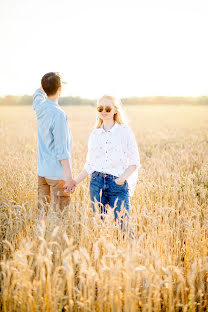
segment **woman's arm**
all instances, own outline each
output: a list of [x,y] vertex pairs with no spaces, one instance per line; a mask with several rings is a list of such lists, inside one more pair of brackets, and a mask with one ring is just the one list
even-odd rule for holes
[[76,186],[78,184],[86,178],[89,174],[84,168],[81,173],[75,178]]
[[92,149],[93,145],[93,141],[92,132],[88,140],[88,150],[86,160],[86,162],[82,171],[75,179],[77,185],[78,184],[82,181],[89,175],[93,172],[93,169],[91,168],[93,161],[92,159],[93,157],[92,153],[93,155]]
[[117,184],[118,184],[122,185],[125,181],[136,169],[141,167],[139,153],[137,143],[133,132],[129,126],[127,129],[127,151],[126,149],[128,161],[129,166],[128,167],[120,177],[115,180]]
[[124,172],[120,177],[115,180],[117,184],[122,185],[132,173],[136,170],[137,166],[135,165],[130,165]]

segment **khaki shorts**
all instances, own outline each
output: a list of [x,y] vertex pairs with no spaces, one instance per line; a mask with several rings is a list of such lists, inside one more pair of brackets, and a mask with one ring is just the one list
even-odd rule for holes
[[65,192],[63,186],[65,185],[65,181],[63,180],[53,180],[38,176],[38,208],[41,208],[42,204],[49,202],[56,208],[63,210],[65,206],[69,205],[70,201],[70,194]]

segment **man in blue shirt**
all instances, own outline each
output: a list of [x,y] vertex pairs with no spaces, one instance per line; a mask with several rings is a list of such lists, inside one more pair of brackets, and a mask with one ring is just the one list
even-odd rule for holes
[[61,86],[62,84],[60,74],[55,72],[49,72],[42,77],[41,82],[41,88],[36,90],[33,99],[33,109],[35,110],[37,119],[38,143],[38,166],[37,170],[38,176],[38,206],[41,207],[41,203],[45,203],[50,201],[61,210],[70,203],[70,193],[74,191],[75,187],[75,182],[72,177],[71,166],[70,167],[72,156],[72,137],[66,113],[61,108],[58,103],[58,100],[61,93]]

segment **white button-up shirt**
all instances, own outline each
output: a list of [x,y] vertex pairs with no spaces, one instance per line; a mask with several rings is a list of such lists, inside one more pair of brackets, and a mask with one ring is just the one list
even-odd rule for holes
[[88,150],[86,162],[84,167],[88,174],[91,174],[95,171],[113,175],[118,177],[122,175],[127,168],[131,165],[136,165],[137,168],[135,172],[133,172],[127,180],[129,186],[129,190],[130,196],[132,196],[137,182],[138,176],[138,168],[141,167],[139,154],[137,145],[134,134],[130,127],[125,124],[118,124],[116,121],[114,125],[109,131],[105,131],[103,127],[94,129],[90,135],[88,142]]

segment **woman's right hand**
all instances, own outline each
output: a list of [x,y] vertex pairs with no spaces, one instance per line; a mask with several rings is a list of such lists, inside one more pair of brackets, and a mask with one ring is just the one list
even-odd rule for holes
[[123,185],[125,181],[123,178],[120,177],[114,180],[117,185]]

